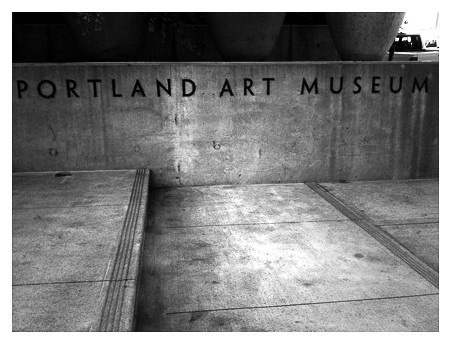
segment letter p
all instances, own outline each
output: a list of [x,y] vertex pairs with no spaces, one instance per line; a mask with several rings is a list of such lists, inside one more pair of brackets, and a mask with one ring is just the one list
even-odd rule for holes
[[23,80],[17,80],[17,84],[18,98],[21,99],[22,97],[22,93],[26,91],[28,88],[28,84]]

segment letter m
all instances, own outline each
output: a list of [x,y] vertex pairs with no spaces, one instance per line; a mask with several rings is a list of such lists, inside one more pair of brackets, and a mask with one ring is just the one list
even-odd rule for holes
[[425,93],[428,93],[428,86],[427,81],[428,81],[427,77],[426,77],[420,87],[418,80],[415,76],[412,89],[412,93],[416,93],[415,92],[416,87],[420,93],[423,88],[425,88]]
[[311,85],[309,86],[306,81],[305,78],[303,78],[301,92],[301,94],[305,94],[304,93],[305,88],[310,94],[312,91],[314,87],[315,90],[315,94],[318,94],[317,78],[315,78],[315,79]]

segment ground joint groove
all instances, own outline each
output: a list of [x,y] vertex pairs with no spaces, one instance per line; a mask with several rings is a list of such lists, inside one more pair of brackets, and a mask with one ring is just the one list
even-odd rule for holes
[[381,301],[385,300],[398,299],[420,297],[439,295],[439,293],[427,293],[425,294],[421,294],[401,296],[382,297],[376,298],[369,298],[355,299],[343,300],[323,301],[302,303],[298,303],[278,305],[259,306],[239,307],[235,307],[212,309],[200,310],[168,312],[167,311],[166,315],[175,315],[207,312],[226,311],[241,310],[260,309],[273,308],[292,307],[301,306],[316,305],[331,304],[351,302]]
[[348,204],[344,201],[331,193],[320,185],[314,182],[308,182],[305,184],[344,215],[353,221],[357,225],[370,235],[391,252],[406,263],[411,268],[436,287],[439,288],[439,273],[410,252],[407,248],[400,244],[384,231],[373,223],[374,222],[366,215],[354,206]]

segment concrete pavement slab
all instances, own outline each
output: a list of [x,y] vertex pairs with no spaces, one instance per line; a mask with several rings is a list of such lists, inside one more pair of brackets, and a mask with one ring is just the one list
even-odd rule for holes
[[283,307],[224,310],[173,314],[167,315],[163,321],[153,324],[146,328],[147,331],[282,331],[301,331],[305,332],[316,331],[330,331],[334,332],[345,331],[379,331],[386,332],[417,331],[422,332],[439,330],[438,309],[439,299],[438,295],[425,295],[425,296],[332,303],[297,305]]
[[78,172],[66,177],[55,177],[54,173],[46,173],[13,175],[13,331],[129,331],[133,329],[135,300],[143,235],[147,205],[148,171],[140,170],[128,171]]
[[13,209],[20,208],[71,207],[128,204],[133,184],[133,179],[135,175],[135,170],[122,170],[118,171],[70,172],[71,176],[54,177],[59,172],[25,173],[18,173],[13,175]]
[[[124,219],[128,205],[100,206],[94,209],[87,207],[61,208],[36,208],[14,209],[13,214],[13,285],[20,284],[58,282],[95,281],[107,279],[112,270],[110,266],[119,242]],[[136,233],[134,240],[137,244],[133,248],[131,259],[132,266],[137,267],[127,272],[127,278],[132,279],[137,278],[142,238],[142,230]],[[143,229],[145,219],[141,215],[137,222],[137,227]],[[146,211],[146,203],[142,202],[138,213],[144,215]]]
[[438,272],[439,264],[439,180],[390,180],[385,181],[358,182],[352,183],[321,183],[320,185],[335,197],[337,197],[349,207],[358,211],[362,216],[367,218],[422,261]]
[[[151,224],[146,235],[138,308],[137,329],[143,331],[415,331],[438,331],[438,288],[330,203],[306,185],[261,185],[166,188],[157,190],[151,201]],[[421,200],[417,199],[417,208],[421,208]]]
[[21,209],[15,209],[13,213],[13,284],[90,281],[104,280],[108,278],[107,273],[110,260],[114,255],[117,244],[119,230],[122,226],[127,205],[98,208],[97,212],[87,208],[61,208],[57,211],[53,208]]
[[439,212],[439,184],[438,180],[384,180],[380,181],[359,182],[345,183],[320,183],[320,185],[334,195],[340,198],[344,201],[355,206],[370,218],[371,218],[376,225],[386,225],[412,223],[438,222]]
[[380,227],[387,232],[396,240],[401,243],[410,251],[435,270],[439,271],[439,223],[423,223],[425,224],[385,225]]
[[143,329],[151,323],[158,322],[170,313],[201,311],[220,309],[277,306],[304,303],[341,301],[358,299],[408,296],[422,294],[437,293],[438,289],[420,276],[351,221],[326,221],[289,224],[201,227],[194,228],[166,229],[164,234],[148,234],[146,241],[147,248],[143,257],[140,308],[139,312]]
[[157,191],[152,200],[155,224],[168,227],[205,226],[218,225],[290,222],[328,220],[343,220],[347,218],[303,184],[287,184],[283,185],[220,186],[204,187],[190,187],[161,189],[161,191]]
[[[264,185],[167,188],[153,191],[150,208],[151,217],[142,264],[137,324],[137,330],[198,331],[438,331],[438,289],[347,217],[304,184]],[[147,196],[147,179],[140,194],[134,193],[135,202],[129,203],[136,171],[120,177],[120,171],[113,171],[109,180],[108,173],[93,177],[80,173],[86,184],[84,192],[74,191],[84,187],[77,176],[57,178],[53,174],[41,175],[42,184],[23,178],[13,194],[13,315],[13,331],[45,331],[132,330],[142,233],[131,228],[144,228],[144,217],[128,216],[127,207],[134,203],[132,214],[145,214],[146,204],[136,205],[136,200]],[[420,225],[391,211],[390,206],[375,214],[380,227],[433,267],[438,266],[438,256],[430,255],[438,246],[438,227],[434,223],[434,211],[431,205]],[[426,191],[415,191],[413,196],[399,198],[398,213],[406,201],[408,217],[422,207],[421,195],[434,198],[429,189],[419,182]],[[388,199],[396,202],[384,185],[377,199],[382,204]],[[33,195],[33,202],[26,201],[27,186]],[[422,246],[416,235],[429,243]],[[402,220],[409,225],[393,225]],[[409,195],[400,185],[394,187]],[[414,183],[407,183],[414,190]]]
[[253,201],[264,199],[270,201],[278,200],[285,201],[302,199],[304,195],[311,194],[309,189],[303,184],[295,183],[289,184],[259,184],[237,185],[222,185],[200,186],[189,187],[161,188],[157,191],[162,191],[154,195],[154,202],[158,202],[165,206],[170,205],[178,207],[190,206],[194,203],[197,205],[209,205],[219,203],[228,203],[232,202],[236,204],[240,202]]
[[[47,332],[76,331],[91,331],[96,329],[101,317],[105,290],[109,281],[99,282],[65,283],[30,285],[12,286],[12,297],[13,331],[28,332],[43,331]],[[119,324],[119,330],[129,331],[132,327],[136,282],[132,280],[124,282],[122,307],[123,309]]]
[[89,331],[91,326],[95,322],[100,310],[98,306],[101,301],[101,294],[102,282],[87,282],[83,283],[72,283],[50,284],[31,285],[13,286],[12,301],[13,326],[12,331]]

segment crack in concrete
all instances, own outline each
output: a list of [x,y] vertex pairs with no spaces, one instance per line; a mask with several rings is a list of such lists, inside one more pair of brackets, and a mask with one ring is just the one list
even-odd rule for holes
[[209,312],[223,311],[244,310],[256,309],[277,308],[288,307],[303,306],[314,305],[331,304],[353,302],[378,301],[384,300],[397,299],[407,298],[422,297],[428,296],[439,295],[439,293],[428,293],[426,294],[420,294],[412,295],[372,298],[353,299],[345,300],[322,301],[305,303],[301,303],[278,305],[258,306],[240,307],[220,308],[216,309],[196,310],[187,311],[171,312],[167,312],[166,315],[177,315],[194,313]]

